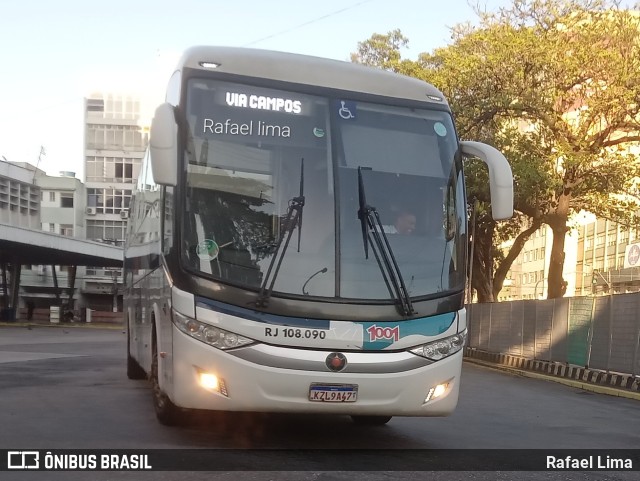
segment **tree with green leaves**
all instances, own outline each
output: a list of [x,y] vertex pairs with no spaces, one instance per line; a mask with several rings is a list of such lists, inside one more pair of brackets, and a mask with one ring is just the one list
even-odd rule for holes
[[[449,99],[462,138],[472,138],[491,143],[504,152],[512,164],[515,184],[515,208],[519,215],[509,223],[492,225],[488,215],[479,215],[476,242],[484,235],[492,238],[490,250],[484,238],[474,262],[474,276],[491,287],[477,290],[480,300],[493,300],[502,287],[502,281],[530,233],[543,223],[552,228],[553,238],[548,276],[548,298],[562,297],[566,285],[563,278],[564,243],[571,215],[582,210],[625,224],[636,222],[637,201],[630,195],[637,193],[640,164],[630,149],[640,141],[640,14],[620,9],[618,2],[609,0],[513,0],[511,6],[492,14],[479,13],[479,26],[462,25],[453,29],[452,44],[421,55],[417,61],[401,60],[400,50],[408,41],[398,30],[386,35],[375,35],[359,45],[354,60],[424,79],[442,90]],[[470,163],[467,173],[470,196],[484,202],[489,197],[479,168]],[[509,253],[494,267],[493,260],[498,256],[497,241],[516,232],[520,231]]]

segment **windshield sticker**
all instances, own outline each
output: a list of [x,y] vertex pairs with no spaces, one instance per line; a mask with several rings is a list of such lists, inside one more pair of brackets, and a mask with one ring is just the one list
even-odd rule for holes
[[302,113],[302,101],[277,97],[271,97],[256,95],[249,95],[233,92],[226,92],[225,100],[228,106],[254,109],[261,110],[266,110],[296,114]]
[[341,100],[340,105],[338,109],[338,115],[343,119],[348,120],[356,118],[356,103],[352,101],[347,101]]
[[196,246],[196,252],[198,257],[203,260],[211,261],[215,260],[218,256],[220,249],[217,243],[210,239],[205,239]]
[[324,137],[325,133],[324,129],[320,128],[314,128],[313,131],[314,136],[320,138]]
[[445,126],[445,125],[440,122],[436,122],[433,127],[435,132],[438,136],[443,137],[447,135],[447,130]]

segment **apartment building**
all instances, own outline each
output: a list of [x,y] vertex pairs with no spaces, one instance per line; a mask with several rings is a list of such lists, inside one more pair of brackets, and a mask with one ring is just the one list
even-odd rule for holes
[[[640,228],[622,226],[606,219],[594,219],[581,223],[565,238],[565,261],[563,275],[568,284],[566,297],[624,293],[640,291]],[[527,299],[543,299],[547,297],[547,280],[552,238],[551,230],[543,225],[528,241],[509,272],[497,300],[504,301]]]
[[[548,226],[544,225],[533,233],[512,265],[505,280],[502,291],[498,295],[498,301],[505,301],[533,299],[546,299],[548,290],[548,272],[553,236],[552,230]],[[563,272],[564,279],[568,282],[565,296],[578,295],[577,271],[578,247],[579,239],[578,232],[572,231],[565,236],[565,262]],[[506,252],[510,246],[509,242],[502,247]]]
[[[50,176],[40,170],[34,177],[34,182],[40,189],[39,204],[40,202],[41,221],[37,228],[47,232],[69,237],[85,238],[85,205],[86,197],[84,185],[80,180],[76,178],[74,172],[60,172],[60,176]],[[84,267],[77,267],[75,273],[71,274],[72,270],[70,266],[34,265],[22,265],[21,290],[22,305],[32,304],[38,308],[47,308],[52,305],[60,305],[63,298],[66,305],[71,298],[74,308],[87,307],[87,302],[81,297],[81,290],[76,288],[82,285],[84,277]],[[73,291],[69,290],[69,285],[74,285]],[[56,269],[54,278],[53,271],[54,267]]]
[[636,292],[640,291],[640,265],[635,254],[639,252],[640,232],[638,228],[622,226],[605,219],[598,220],[582,227],[579,233],[577,269],[577,283],[579,295]]
[[[122,246],[124,243],[130,200],[148,141],[148,130],[141,123],[141,103],[139,99],[130,95],[104,92],[91,94],[84,102],[85,153],[86,219],[86,239]],[[115,310],[118,306],[112,305],[112,299],[121,290],[122,276],[121,269],[108,269],[93,267],[87,267],[83,292],[87,296],[92,297],[93,304],[102,303],[105,310],[111,307]]]
[[0,223],[32,229],[40,229],[40,188],[35,182],[36,173],[43,174],[45,173],[29,164],[12,162],[0,159]]

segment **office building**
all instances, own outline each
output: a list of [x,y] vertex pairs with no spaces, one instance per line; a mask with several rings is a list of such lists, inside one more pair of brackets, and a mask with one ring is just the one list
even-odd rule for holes
[[[122,246],[124,242],[130,201],[134,185],[137,179],[148,140],[148,130],[141,123],[141,101],[133,96],[110,93],[95,93],[86,98],[84,111],[85,139],[84,152],[85,156],[86,216],[86,239]],[[121,269],[108,269],[87,267],[84,291],[86,295],[96,295],[103,299],[103,310],[111,306],[114,310],[118,307],[112,304],[113,293],[121,288]],[[97,297],[92,303],[99,302]]]

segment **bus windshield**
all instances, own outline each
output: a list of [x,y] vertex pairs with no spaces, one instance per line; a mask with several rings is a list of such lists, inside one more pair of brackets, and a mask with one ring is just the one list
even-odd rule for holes
[[[189,130],[186,153],[185,214],[182,219],[183,263],[192,272],[230,284],[259,291],[275,258],[279,256],[272,295],[297,295],[318,298],[347,298],[379,301],[396,299],[376,255],[365,255],[360,211],[358,169],[368,205],[376,211],[410,297],[415,298],[463,288],[465,252],[464,191],[460,162],[456,160],[457,142],[451,118],[447,112],[377,104],[204,79],[191,79],[188,84],[186,113]],[[290,243],[279,242],[290,235]]]

